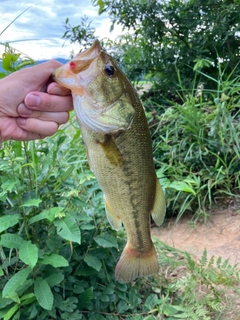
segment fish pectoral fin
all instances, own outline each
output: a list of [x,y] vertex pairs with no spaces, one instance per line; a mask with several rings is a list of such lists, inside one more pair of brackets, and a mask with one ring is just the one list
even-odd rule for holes
[[105,196],[104,195],[105,205],[105,209],[107,218],[109,222],[113,229],[117,231],[118,230],[121,228],[122,224],[121,220],[112,209],[108,202],[107,201]]
[[163,223],[166,211],[166,204],[164,194],[161,186],[158,179],[156,177],[156,187],[155,200],[153,208],[151,214],[152,217],[157,226],[159,226]]
[[103,149],[104,153],[106,157],[110,162],[110,163],[121,167],[123,164],[123,157],[116,144],[113,138],[109,135],[105,135],[105,139],[103,142],[99,142],[101,145]]

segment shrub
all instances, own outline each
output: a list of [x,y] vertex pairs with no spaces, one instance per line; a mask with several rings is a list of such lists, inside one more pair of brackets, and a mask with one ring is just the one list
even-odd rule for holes
[[231,74],[225,82],[221,76],[221,69],[218,79],[210,79],[216,84],[216,90],[209,90],[201,84],[194,84],[192,91],[182,88],[179,92],[180,102],[169,101],[167,106],[157,104],[149,100],[145,102],[153,138],[154,156],[158,170],[158,175],[165,190],[169,208],[171,212],[176,212],[179,219],[186,210],[192,211],[197,219],[207,217],[207,211],[213,204],[218,202],[227,204],[232,199],[239,197],[240,173],[240,142],[239,77],[231,80]]

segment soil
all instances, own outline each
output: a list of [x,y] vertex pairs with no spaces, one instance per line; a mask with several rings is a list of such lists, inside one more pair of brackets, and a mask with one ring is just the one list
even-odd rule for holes
[[221,210],[214,210],[209,215],[210,217],[208,222],[204,224],[196,223],[198,224],[192,224],[189,217],[182,217],[178,223],[173,220],[171,220],[166,224],[161,227],[156,227],[152,228],[152,234],[168,245],[186,251],[195,255],[196,257],[201,258],[202,255],[205,248],[207,249],[207,255],[209,259],[211,256],[222,257],[222,261],[228,259],[231,265],[240,264],[240,207]]
[[[177,224],[173,219],[169,221],[160,227],[152,227],[152,235],[160,239],[160,240],[168,245],[195,255],[195,257],[199,259],[202,257],[204,249],[206,248],[208,261],[213,255],[216,261],[218,257],[222,257],[222,262],[229,258],[229,263],[233,266],[237,263],[240,270],[240,205],[236,206],[238,207],[225,209],[216,210],[209,212],[209,221],[206,223],[192,223],[191,217],[183,216]],[[238,295],[236,296],[231,289],[225,293],[229,298],[229,302],[225,310],[220,319],[236,320],[240,320],[240,299]],[[177,272],[177,276],[181,276],[181,270]]]

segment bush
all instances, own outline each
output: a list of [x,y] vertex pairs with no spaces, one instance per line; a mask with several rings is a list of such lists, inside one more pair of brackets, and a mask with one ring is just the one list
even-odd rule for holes
[[169,101],[165,106],[157,104],[150,100],[145,102],[153,138],[154,156],[158,170],[158,174],[166,194],[169,210],[176,213],[179,219],[186,210],[191,210],[197,220],[206,218],[208,209],[215,203],[227,204],[232,199],[237,200],[239,196],[240,176],[240,143],[239,81],[239,77],[231,80],[231,74],[225,82],[221,77],[222,73],[220,68],[219,79],[210,78],[215,84],[216,90],[209,90],[201,84],[197,86],[193,80],[194,84],[192,90],[187,90],[182,87],[179,93],[179,102]]
[[1,191],[0,195],[1,205],[0,229],[1,237],[0,244],[1,262],[0,269],[1,275],[0,286],[2,294],[0,300],[0,318],[9,319],[14,315],[13,319],[78,319],[83,318],[96,319],[94,315],[99,314],[98,319],[104,318],[100,314],[114,314],[137,313],[140,305],[146,297],[139,292],[140,282],[132,286],[118,283],[114,280],[114,270],[119,254],[125,243],[125,233],[117,233],[111,229],[106,221],[102,194],[94,177],[88,168],[84,147],[76,123],[72,122],[74,127],[68,125],[54,136],[43,141],[19,142],[12,141],[4,143],[1,153],[0,167],[1,173]]

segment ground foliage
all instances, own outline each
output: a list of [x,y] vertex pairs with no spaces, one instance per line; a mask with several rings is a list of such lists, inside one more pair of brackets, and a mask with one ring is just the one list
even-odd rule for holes
[[239,76],[232,80],[231,75],[225,80],[221,77],[222,69],[217,79],[210,78],[215,84],[217,90],[208,90],[198,87],[191,90],[182,89],[179,93],[180,103],[172,101],[165,105],[160,105],[150,100],[144,101],[148,112],[149,121],[153,138],[153,147],[158,175],[165,190],[171,213],[177,212],[178,220],[186,210],[191,210],[194,214],[194,219],[206,221],[208,217],[206,211],[214,205],[226,206],[232,201],[239,202],[240,173],[240,115],[239,106],[240,102],[239,93]]

